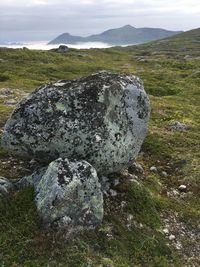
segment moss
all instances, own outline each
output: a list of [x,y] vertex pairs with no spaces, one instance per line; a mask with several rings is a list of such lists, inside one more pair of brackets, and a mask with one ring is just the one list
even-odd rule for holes
[[167,143],[157,134],[153,133],[149,133],[146,137],[142,146],[142,151],[146,152],[146,153],[150,154],[151,157],[163,159],[163,158],[165,159],[170,158],[171,153],[171,149]]

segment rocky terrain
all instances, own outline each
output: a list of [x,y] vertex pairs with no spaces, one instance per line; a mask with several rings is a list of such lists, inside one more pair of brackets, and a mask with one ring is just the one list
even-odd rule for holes
[[[200,98],[199,90],[200,76],[199,46],[200,34],[198,29],[178,36],[144,45],[125,48],[100,49],[82,50],[78,51],[71,49],[64,53],[56,51],[43,51],[0,49],[0,117],[1,137],[3,133],[3,128],[19,101],[40,86],[45,83],[51,87],[58,80],[67,80],[76,79],[103,70],[119,73],[124,72],[138,76],[144,81],[144,86],[151,103],[151,115],[148,132],[140,151],[136,162],[132,162],[121,172],[102,175],[101,186],[104,201],[103,205],[104,213],[103,221],[94,229],[80,231],[69,238],[68,233],[62,233],[52,230],[47,230],[42,221],[43,206],[36,206],[35,193],[27,178],[22,183],[18,182],[21,177],[33,177],[34,170],[41,167],[37,160],[26,157],[12,156],[1,146],[0,151],[0,176],[8,179],[0,179],[0,187],[5,189],[2,193],[8,197],[0,201],[0,262],[2,266],[184,266],[200,266],[199,232],[200,218],[200,184],[199,180],[200,170],[199,140],[200,122],[199,118],[200,110],[199,106]],[[8,191],[12,190],[13,183],[18,185],[22,189],[7,195]],[[53,160],[53,167],[62,169],[62,161]],[[64,192],[66,187],[61,188],[55,183],[55,191]],[[73,168],[75,162],[71,160],[65,163]],[[76,210],[80,211],[82,206],[75,203]],[[44,178],[47,170],[44,162]],[[52,180],[45,179],[50,186]],[[47,172],[53,173],[50,167]],[[75,185],[77,180],[72,176]],[[55,206],[60,205],[55,200]],[[87,202],[93,207],[93,202]],[[96,177],[93,171],[92,177]],[[42,197],[43,192],[40,188]]]

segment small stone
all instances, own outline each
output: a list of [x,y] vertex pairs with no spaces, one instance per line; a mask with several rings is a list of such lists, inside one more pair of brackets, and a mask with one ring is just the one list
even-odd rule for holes
[[138,163],[134,162],[128,169],[128,172],[132,174],[143,174],[144,172],[144,170],[142,166]]
[[119,179],[115,179],[114,182],[114,186],[116,186],[120,184]]
[[168,235],[169,234],[169,230],[166,228],[164,228],[163,231],[164,234]]
[[173,122],[170,126],[170,130],[179,131],[184,131],[186,128],[186,124],[184,123],[178,122],[180,121],[177,121]]
[[150,167],[150,171],[155,172],[157,172],[157,168],[155,166],[151,166],[153,167]]
[[124,208],[127,204],[127,202],[126,201],[122,201],[121,204],[121,208]]
[[11,105],[9,106],[16,105],[18,101],[15,100],[15,99],[12,99],[4,101],[5,106],[6,105]]
[[169,237],[170,242],[171,241],[175,239],[176,238],[175,235],[171,234]]
[[162,170],[161,175],[162,177],[167,178],[168,175],[167,172],[163,171]]
[[177,242],[176,242],[175,246],[177,250],[181,250],[182,249],[182,245],[179,241]]
[[128,222],[132,221],[134,217],[132,214],[128,214],[127,219]]
[[144,226],[142,223],[139,223],[139,227],[141,230]]
[[0,95],[3,95],[8,96],[14,93],[13,92],[10,88],[1,88],[0,91]]
[[0,198],[6,197],[14,188],[13,184],[7,179],[3,177],[0,176]]
[[186,192],[187,190],[187,186],[185,185],[180,185],[178,188],[179,191],[182,192]]
[[113,197],[117,196],[117,192],[115,190],[111,189],[110,190],[110,195]]
[[110,189],[110,183],[108,177],[104,176],[103,176],[101,177],[100,178],[101,189],[102,191],[106,196],[110,195],[108,193]]

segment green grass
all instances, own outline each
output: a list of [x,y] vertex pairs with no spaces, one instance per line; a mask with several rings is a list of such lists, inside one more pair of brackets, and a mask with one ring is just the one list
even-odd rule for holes
[[[7,200],[0,202],[0,265],[5,266],[109,266],[164,267],[169,266],[184,266],[185,260],[168,243],[161,231],[162,225],[160,213],[166,210],[179,213],[182,219],[194,224],[198,224],[200,220],[200,199],[198,193],[200,189],[200,143],[199,139],[200,125],[200,91],[199,87],[200,77],[198,71],[200,67],[200,61],[195,59],[198,55],[199,29],[185,35],[139,46],[124,48],[77,50],[71,49],[66,55],[50,51],[44,51],[0,49],[0,58],[7,60],[0,64],[0,88],[7,87],[12,88],[14,93],[9,98],[16,96],[20,99],[24,92],[31,92],[39,85],[61,79],[74,79],[101,70],[106,70],[136,74],[142,78],[146,90],[150,97],[152,110],[148,134],[142,147],[143,154],[138,159],[145,169],[145,178],[140,184],[128,182],[123,176],[115,174],[115,178],[119,178],[124,182],[117,187],[118,197],[105,199],[105,216],[102,225],[97,229],[66,239],[60,234],[53,231],[48,234],[43,227],[35,207],[33,199],[33,189],[27,189],[10,196]],[[2,163],[9,159],[9,155],[0,147],[0,175],[10,178],[21,177],[26,171],[16,170],[11,166]],[[171,188],[177,188],[182,182],[187,185],[192,194],[184,200],[176,200],[167,196],[166,191]],[[14,108],[4,105],[4,99],[0,97],[0,128],[1,130]],[[185,132],[174,132],[169,130],[170,123],[177,120],[188,124]],[[161,172],[166,170],[167,163],[171,166],[170,175],[166,178],[161,177]],[[159,173],[152,174],[148,168],[156,164]],[[178,167],[178,173],[176,162],[186,160],[187,164]],[[189,60],[183,59],[186,54],[192,55],[193,59]],[[132,221],[129,225],[127,221],[131,214]],[[125,207],[121,208],[122,201],[126,203]],[[140,57],[147,57],[143,62]],[[22,95],[17,94],[19,88]]]

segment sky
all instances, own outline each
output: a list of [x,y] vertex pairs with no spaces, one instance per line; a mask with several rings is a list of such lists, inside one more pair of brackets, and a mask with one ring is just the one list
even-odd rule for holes
[[108,29],[120,27],[129,24],[135,27],[147,27],[162,28],[170,30],[188,30],[200,27],[200,0],[78,0],[0,0],[0,42],[5,41],[18,42],[44,40],[50,40],[56,37],[61,33],[68,32],[74,35],[79,35],[84,36],[101,32]]

